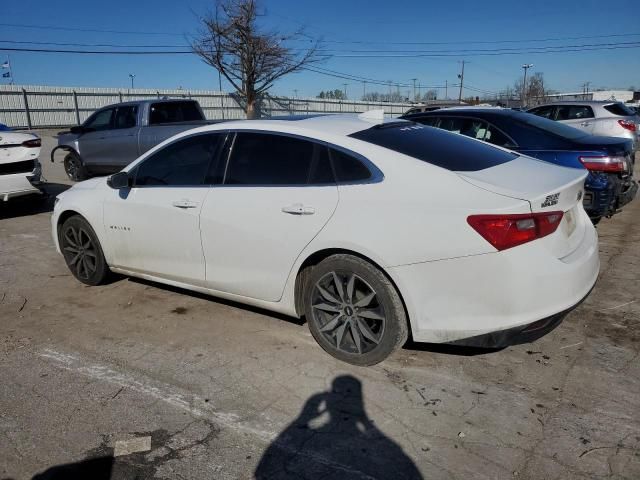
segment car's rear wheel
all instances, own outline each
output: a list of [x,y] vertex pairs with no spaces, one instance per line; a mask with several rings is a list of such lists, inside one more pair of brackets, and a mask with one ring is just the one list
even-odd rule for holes
[[88,178],[87,172],[85,166],[84,166],[80,157],[76,152],[69,152],[64,159],[64,165],[65,171],[68,177],[73,181],[80,181],[84,180]]
[[406,342],[408,335],[407,319],[404,307],[399,295],[393,284],[377,267],[362,259],[352,255],[338,254],[327,258],[315,266],[307,278],[304,293],[305,313],[311,333],[322,348],[336,358],[357,365],[371,365],[381,362]]
[[71,272],[80,282],[93,286],[105,283],[110,273],[99,242],[95,233],[88,222],[79,215],[75,215],[65,220],[58,232],[59,244],[66,263]]

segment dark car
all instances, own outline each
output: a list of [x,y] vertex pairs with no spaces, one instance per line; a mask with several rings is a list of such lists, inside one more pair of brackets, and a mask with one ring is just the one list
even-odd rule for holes
[[462,134],[548,162],[572,168],[585,168],[590,171],[585,183],[584,207],[595,224],[603,217],[610,217],[635,197],[638,187],[632,176],[634,164],[632,141],[613,137],[597,137],[560,123],[523,112],[497,108],[453,108],[402,116],[404,119]]

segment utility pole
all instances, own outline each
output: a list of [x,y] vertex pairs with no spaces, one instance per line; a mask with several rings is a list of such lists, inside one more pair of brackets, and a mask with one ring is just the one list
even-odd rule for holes
[[462,64],[461,74],[458,75],[459,80],[460,78],[459,95],[458,102],[462,104],[463,81],[464,83],[464,72],[465,62],[463,59]]
[[591,82],[585,82],[583,85],[583,98],[584,100],[588,100],[589,88],[589,86]]
[[347,99],[347,89],[348,83],[345,83],[343,84],[344,88],[344,98]]
[[416,97],[416,84],[417,78],[412,78],[413,86],[413,97],[412,101],[415,101]]
[[526,82],[527,76],[527,70],[532,67],[533,67],[533,64],[523,64],[522,67],[524,71],[524,75],[521,100],[522,106],[524,108],[527,104],[526,92],[527,86]]
[[292,90],[294,91],[294,98],[296,98],[297,100],[298,94],[298,90],[296,89]]
[[448,82],[449,81],[445,80],[445,100],[448,100]]
[[130,73],[129,76],[131,80],[131,88],[133,91],[134,87],[134,79],[136,75]]
[[364,81],[363,82],[363,100],[366,95],[366,83],[368,82]]

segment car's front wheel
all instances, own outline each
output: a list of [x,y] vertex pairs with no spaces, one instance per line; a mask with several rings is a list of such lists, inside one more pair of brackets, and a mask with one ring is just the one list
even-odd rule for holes
[[104,283],[107,279],[110,272],[97,237],[89,223],[82,216],[74,215],[64,221],[58,232],[59,245],[67,266],[76,279],[85,284],[94,286]]
[[64,161],[64,165],[65,171],[70,180],[75,181],[82,181],[88,178],[87,172],[85,166],[84,166],[80,157],[76,152],[70,152],[65,156]]
[[345,254],[337,254],[329,257],[315,266],[307,277],[304,293],[305,313],[311,333],[322,348],[336,358],[357,365],[371,365],[381,362],[406,342],[408,335],[407,317],[400,296],[392,283],[377,267],[358,257]]

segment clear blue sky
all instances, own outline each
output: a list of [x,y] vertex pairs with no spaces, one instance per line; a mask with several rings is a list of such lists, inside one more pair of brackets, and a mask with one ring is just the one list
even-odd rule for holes
[[[496,56],[476,56],[454,52],[452,57],[370,58],[333,57],[320,64],[322,68],[395,83],[411,84],[414,77],[421,85],[442,85],[456,82],[461,60],[466,59],[465,80],[470,86],[490,91],[497,91],[514,82],[522,73],[522,63],[535,64],[530,72],[543,71],[548,87],[561,91],[581,91],[583,82],[591,82],[591,88],[626,88],[633,84],[640,89],[640,25],[637,0],[621,0],[609,3],[598,0],[529,1],[458,1],[454,2],[367,0],[263,0],[266,16],[262,20],[266,28],[290,32],[305,24],[307,35],[325,38],[324,48],[336,55],[349,55],[354,50],[470,50],[636,42],[634,48],[545,54],[536,53]],[[140,34],[34,28],[0,25],[0,40],[16,42],[46,42],[42,45],[0,43],[1,47],[57,48],[50,43],[148,45],[181,45],[198,29],[197,15],[212,7],[213,0],[113,0],[106,2],[79,0],[35,0],[20,2],[1,2],[0,23],[133,32]],[[11,52],[0,51],[0,60],[9,53],[17,84],[128,87],[130,80],[127,74],[135,73],[135,87],[157,88],[217,89],[218,74],[192,55],[120,56]],[[364,84],[303,71],[283,79],[274,86],[272,93],[285,95],[314,96],[321,90],[341,88],[346,81],[350,99],[361,95]],[[398,42],[470,42],[462,43],[403,45]],[[367,90],[387,91],[387,87],[368,84]],[[566,40],[523,42],[514,41],[552,38]],[[566,39],[585,36],[601,38]],[[61,49],[82,47],[57,46]],[[449,97],[458,94],[450,89]]]

